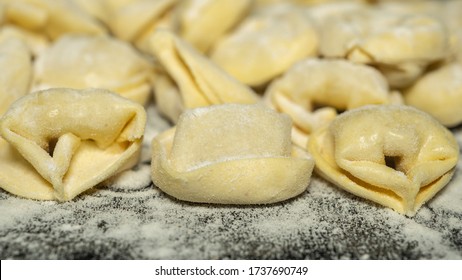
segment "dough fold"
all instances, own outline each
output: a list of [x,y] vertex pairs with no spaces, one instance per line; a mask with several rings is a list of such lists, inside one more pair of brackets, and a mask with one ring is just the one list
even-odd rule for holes
[[381,73],[370,66],[358,64],[343,60],[331,59],[306,59],[297,63],[292,67],[280,78],[273,81],[268,88],[265,94],[265,100],[272,108],[290,115],[294,123],[293,137],[294,143],[305,149],[308,137],[312,132],[329,123],[336,117],[338,111],[344,111],[370,104],[384,104],[400,102],[398,93],[390,93],[387,82]]
[[300,194],[308,187],[314,162],[308,153],[292,145],[290,139],[291,119],[259,105],[224,104],[189,110],[182,114],[176,127],[164,132],[153,140],[152,178],[155,185],[170,195],[184,201],[224,204],[267,204],[285,200]]
[[79,7],[76,3],[71,0],[5,0],[5,17],[6,21],[14,24],[28,30],[40,32],[50,39],[54,40],[66,33],[82,34],[95,35],[108,33],[105,27]]
[[111,15],[108,20],[108,25],[115,35],[117,37],[125,41],[131,42],[139,49],[145,52],[149,53],[150,49],[150,43],[149,45],[150,36],[159,28],[174,29],[173,20],[171,15],[178,0],[158,0],[154,1],[150,0],[139,0],[135,1],[126,1],[127,3],[116,5],[108,5],[113,7]]
[[418,79],[428,65],[446,58],[450,50],[448,33],[443,23],[436,18],[424,15],[405,15],[370,9],[354,15],[345,14],[327,21],[323,24],[321,31],[321,37],[320,52],[327,57],[341,57],[359,63],[369,64],[378,68],[386,77],[391,87],[396,88],[403,88],[408,86]]
[[[233,103],[248,104],[257,103],[260,99],[250,88],[242,84],[234,79],[188,44],[173,33],[165,30],[158,30],[151,38],[152,51],[160,63],[163,68],[157,73],[154,83],[154,89],[156,100],[158,100],[159,110],[174,121],[178,119],[178,113],[187,109],[225,103]],[[172,107],[178,108],[174,113],[170,112]],[[179,101],[182,103],[175,106],[172,105]],[[163,104],[170,104],[164,108]]]
[[32,93],[16,101],[0,120],[0,134],[7,142],[0,140],[0,186],[7,191],[22,197],[41,200],[52,200],[67,201],[123,170],[137,163],[146,121],[146,116],[143,106],[107,91],[98,89],[78,90],[56,88]]
[[308,145],[308,149],[316,161],[316,170],[321,176],[347,191],[393,209],[398,212],[412,217],[424,203],[430,199],[448,183],[454,172],[459,156],[459,147],[452,133],[427,114],[411,107],[386,105],[371,105],[346,112],[338,117],[328,126],[315,132],[311,135]]

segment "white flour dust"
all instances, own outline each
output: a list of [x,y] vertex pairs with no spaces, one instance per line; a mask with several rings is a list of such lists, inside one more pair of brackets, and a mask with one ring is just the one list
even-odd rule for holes
[[[133,169],[123,173],[95,189],[87,192],[73,201],[64,203],[32,201],[15,197],[0,190],[0,259],[241,259],[462,259],[462,174],[460,163],[453,181],[411,219],[388,209],[349,194],[315,176],[306,193],[294,199],[278,204],[263,206],[216,206],[181,202],[164,194],[152,184],[150,177],[149,156],[145,156],[146,160]],[[144,153],[149,153],[150,141],[154,135],[168,128],[168,124],[157,116],[155,110],[149,108],[148,112],[150,120],[147,130]],[[456,131],[459,144],[462,139],[462,131]]]

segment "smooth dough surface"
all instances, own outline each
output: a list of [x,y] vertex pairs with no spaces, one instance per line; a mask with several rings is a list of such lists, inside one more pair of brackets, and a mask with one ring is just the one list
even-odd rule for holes
[[31,54],[29,50],[23,42],[17,39],[8,39],[0,43],[0,69],[2,69],[2,73],[0,76],[0,117],[7,111],[9,107],[14,101],[28,93],[32,77],[32,71]]
[[0,134],[6,141],[1,140],[0,155],[0,187],[9,192],[25,198],[64,201],[69,200],[123,170],[132,166],[137,162],[146,121],[146,116],[143,106],[105,90],[96,89],[78,90],[56,88],[47,90],[31,93],[15,102],[0,120]]
[[305,134],[305,137],[295,137],[294,142],[305,149],[308,135],[317,129],[327,124],[333,120],[339,111],[348,110],[370,104],[386,104],[392,102],[392,96],[389,91],[388,85],[382,74],[372,67],[343,60],[307,59],[297,63],[280,78],[273,81],[268,88],[265,94],[265,99],[272,107],[281,112],[287,113],[293,119],[297,134]]
[[392,87],[402,88],[410,85],[415,81],[429,64],[445,58],[449,50],[449,38],[444,24],[435,17],[420,15],[407,15],[388,13],[378,10],[370,9],[361,13],[353,14],[346,14],[339,17],[335,17],[325,22],[321,30],[320,52],[327,57],[342,57],[358,63],[371,64],[378,67],[385,75]]
[[45,36],[38,32],[30,31],[26,29],[13,25],[9,24],[3,24],[0,29],[0,42],[2,42],[11,39],[15,39],[23,41],[31,51],[34,57],[38,55],[48,48],[50,44],[50,40]]
[[251,7],[252,1],[250,0],[187,0],[181,2],[179,21],[179,30],[180,36],[200,51],[206,53],[209,48],[222,36],[241,21]]
[[174,28],[171,15],[178,0],[158,0],[154,1],[150,0],[138,0],[136,1],[125,1],[126,3],[113,4],[113,11],[108,21],[108,25],[115,35],[117,37],[125,41],[131,42],[139,49],[145,52],[149,53],[150,49],[150,37],[155,30],[159,28],[170,29]]
[[432,115],[445,126],[452,127],[462,123],[462,63],[455,62],[443,66],[433,71],[426,74],[420,79],[409,89],[405,93],[404,97],[406,104],[413,106]]
[[316,170],[321,176],[347,191],[393,209],[398,212],[412,217],[424,203],[430,199],[449,182],[454,172],[459,156],[459,147],[452,133],[428,114],[408,106],[371,105],[346,112],[338,117],[328,126],[315,132],[310,138],[308,149],[316,161]]
[[151,71],[149,63],[128,44],[113,38],[102,36],[85,36],[69,35],[62,37],[38,57],[35,64],[34,88],[39,90],[57,87],[61,87],[81,89],[90,88],[105,88],[144,105],[149,98],[151,85],[150,80]]
[[318,36],[314,27],[307,15],[302,13],[296,6],[281,4],[259,10],[244,20],[234,31],[217,42],[211,53],[211,59],[238,80],[250,86],[258,86],[264,84],[282,73],[289,68],[297,61],[306,57],[316,55],[318,50]]
[[[186,109],[226,103],[240,103],[248,104],[257,103],[260,99],[250,88],[237,81],[225,72],[183,40],[176,35],[169,31],[163,30],[157,30],[151,39],[152,51],[164,69],[164,74],[158,73],[162,80],[162,86],[156,87],[157,81],[154,82],[156,99],[166,98],[172,100],[181,101],[180,108]],[[174,119],[179,118],[170,112],[169,107],[159,107],[160,111]],[[166,73],[169,78],[162,78]],[[176,96],[169,97],[172,93]]]
[[292,145],[290,139],[291,122],[289,118],[261,105],[223,104],[189,110],[182,114],[176,127],[164,132],[153,140],[152,178],[156,186],[171,195],[181,200],[196,202],[227,204],[259,204],[272,203],[285,200],[302,193],[308,187],[314,162],[308,153]]
[[4,0],[6,21],[27,29],[41,32],[53,41],[66,33],[96,35],[107,33],[106,27],[90,16],[75,3],[70,0]]

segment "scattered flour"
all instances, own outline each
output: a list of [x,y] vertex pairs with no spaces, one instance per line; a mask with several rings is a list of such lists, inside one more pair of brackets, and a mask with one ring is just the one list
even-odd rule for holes
[[[408,218],[388,209],[349,194],[315,176],[306,192],[300,196],[285,202],[272,205],[254,206],[219,206],[181,202],[163,193],[151,184],[149,165],[145,161],[132,170],[123,173],[93,190],[89,191],[70,202],[63,203],[35,201],[17,198],[0,190],[0,259],[263,259],[462,259],[462,172],[459,168],[453,181],[434,199],[422,208],[414,218]],[[165,121],[151,121],[148,128],[150,137],[169,127]],[[160,119],[152,109],[149,113],[151,120]],[[462,140],[462,130],[456,130],[458,140]]]

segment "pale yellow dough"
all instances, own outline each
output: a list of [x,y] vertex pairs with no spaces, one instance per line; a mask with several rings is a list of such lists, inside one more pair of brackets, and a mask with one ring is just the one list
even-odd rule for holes
[[181,2],[179,20],[179,30],[180,36],[200,51],[206,53],[209,48],[222,36],[228,31],[239,23],[250,10],[252,2],[251,0],[187,0]]
[[21,40],[13,39],[8,39],[0,43],[0,69],[2,69],[2,73],[0,76],[0,117],[5,113],[13,102],[28,93],[32,77],[32,71],[31,54],[29,50]]
[[36,56],[40,54],[49,47],[50,43],[49,39],[38,32],[31,31],[14,25],[7,24],[0,27],[0,42],[2,42],[11,39],[15,39],[23,41],[31,51],[32,55],[36,57]]
[[50,39],[54,40],[66,33],[85,34],[92,35],[103,34],[107,33],[106,28],[83,10],[72,0],[3,0],[5,7],[5,17],[6,21],[26,29],[43,33]]
[[310,138],[308,149],[316,161],[316,170],[321,176],[347,191],[393,209],[398,212],[412,217],[425,202],[430,199],[449,182],[454,172],[459,156],[459,147],[452,133],[427,114],[411,107],[402,106],[371,105],[346,112],[335,119],[330,125],[313,133]]
[[297,61],[310,56],[316,56],[318,49],[318,35],[307,14],[302,13],[296,5],[281,4],[259,9],[243,21],[234,31],[217,42],[211,53],[211,59],[238,80],[250,86],[258,86],[268,82],[288,69]]
[[0,134],[7,142],[0,139],[0,187],[13,194],[30,199],[67,201],[123,170],[136,164],[141,147],[146,120],[146,116],[143,106],[104,90],[97,89],[79,90],[56,88],[32,93],[16,101],[0,120]]
[[135,1],[121,1],[125,3],[112,4],[114,8],[109,17],[108,24],[115,36],[125,41],[131,42],[139,49],[145,52],[149,53],[150,49],[149,41],[152,34],[157,28],[163,28],[174,29],[173,20],[171,15],[178,0],[139,0]]
[[153,140],[152,177],[154,184],[168,194],[185,201],[223,204],[262,204],[282,201],[301,194],[308,186],[313,168],[314,162],[308,153],[292,145],[290,138],[291,121],[289,117],[278,113],[261,105],[223,104],[189,110],[182,114],[176,127],[164,132]]
[[160,111],[172,120],[176,122],[180,113],[186,109],[226,103],[240,103],[249,104],[259,102],[260,98],[248,87],[235,80],[212,62],[179,37],[171,32],[164,30],[159,30],[151,37],[152,52],[159,61],[164,70],[158,73],[154,81],[154,91],[158,106]]
[[88,36],[68,35],[61,38],[37,58],[35,65],[34,88],[39,90],[56,87],[63,87],[80,89],[89,88],[105,88],[141,104],[145,104],[151,94],[151,84],[150,77],[152,70],[148,62],[130,45],[117,39],[104,36]]
[[321,30],[320,52],[327,57],[342,57],[358,63],[370,64],[378,67],[386,77],[391,87],[402,88],[408,86],[416,80],[429,64],[444,59],[450,50],[448,33],[443,23],[435,17],[420,15],[405,15],[389,13],[378,10],[369,10],[358,13],[341,15],[325,22]]
[[353,63],[345,60],[307,59],[297,63],[280,78],[273,81],[268,88],[265,94],[265,99],[269,105],[279,111],[290,115],[294,123],[293,142],[305,149],[309,134],[332,121],[336,116],[338,111],[348,110],[370,104],[384,104],[393,103],[395,94],[390,93],[387,82],[381,73],[369,66]]
[[413,106],[430,114],[440,121],[444,126],[452,127],[462,123],[462,63],[453,62],[426,74],[420,79],[410,88],[406,91],[404,97],[406,104]]

